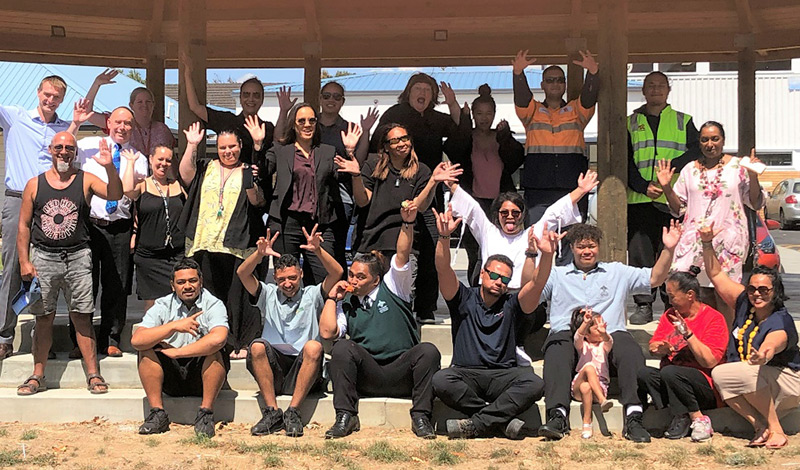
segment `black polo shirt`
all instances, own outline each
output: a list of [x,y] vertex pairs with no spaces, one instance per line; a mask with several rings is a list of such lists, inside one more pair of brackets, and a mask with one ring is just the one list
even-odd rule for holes
[[519,316],[524,314],[520,307],[517,294],[505,294],[490,308],[486,306],[480,294],[480,287],[467,288],[463,283],[459,283],[459,290],[453,298],[447,302],[452,322],[453,357],[451,366],[460,367],[490,369],[498,369],[516,367],[516,353],[515,326],[519,320]]

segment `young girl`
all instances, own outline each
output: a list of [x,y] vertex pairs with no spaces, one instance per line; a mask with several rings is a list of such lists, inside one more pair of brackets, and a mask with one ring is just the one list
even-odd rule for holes
[[572,382],[572,395],[583,403],[583,423],[582,438],[587,439],[592,437],[592,409],[593,403],[600,403],[602,412],[606,412],[614,404],[606,399],[609,381],[609,374],[607,356],[613,346],[613,340],[606,330],[606,325],[600,314],[592,312],[591,308],[578,308],[573,313],[574,344],[579,354],[579,358],[576,368],[577,373]]

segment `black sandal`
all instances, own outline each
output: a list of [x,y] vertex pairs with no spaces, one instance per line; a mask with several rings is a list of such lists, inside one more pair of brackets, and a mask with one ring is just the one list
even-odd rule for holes
[[[87,375],[87,388],[91,394],[103,394],[108,393],[109,384],[105,382],[104,378],[98,373],[97,373]],[[98,379],[100,381],[92,383],[92,379]],[[98,387],[105,387],[105,389],[98,389]]]
[[[33,374],[25,380],[23,384],[19,385],[17,389],[17,395],[22,396],[29,396],[47,390],[47,388],[45,380],[45,376],[41,376]],[[32,384],[35,380],[36,385]]]

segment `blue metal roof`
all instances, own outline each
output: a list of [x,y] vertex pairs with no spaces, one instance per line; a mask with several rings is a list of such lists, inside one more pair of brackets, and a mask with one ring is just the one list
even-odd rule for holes
[[[8,62],[0,62],[0,103],[7,105],[16,105],[28,109],[34,109],[38,104],[36,93],[39,84],[44,77],[51,75],[58,75],[64,79],[68,87],[64,100],[58,111],[60,117],[66,120],[71,120],[74,103],[80,98],[85,97],[95,77],[106,68],[100,67]],[[128,106],[131,90],[144,85],[120,73],[115,79],[116,83],[102,86],[95,100],[94,107],[97,112],[110,111],[119,106]],[[165,109],[172,109],[165,122],[171,130],[177,131],[178,127],[177,118],[178,102],[165,96]]]

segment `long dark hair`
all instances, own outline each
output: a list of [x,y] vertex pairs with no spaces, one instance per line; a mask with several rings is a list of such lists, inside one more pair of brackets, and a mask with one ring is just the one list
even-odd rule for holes
[[418,83],[424,83],[430,85],[432,89],[432,98],[427,109],[433,109],[439,102],[439,87],[435,79],[426,73],[418,72],[411,76],[405,88],[398,97],[398,103],[408,103],[411,88]]
[[372,173],[372,177],[382,180],[385,180],[388,175],[391,163],[389,154],[386,148],[389,144],[388,132],[396,128],[400,128],[405,130],[410,139],[411,148],[409,154],[405,159],[403,163],[403,168],[399,169],[401,177],[406,180],[410,180],[415,177],[419,169],[419,160],[413,145],[413,139],[407,127],[403,125],[395,123],[388,123],[378,128],[375,133],[379,136],[378,143],[378,149],[379,159]]
[[298,138],[295,129],[296,116],[299,110],[303,108],[308,108],[312,110],[317,121],[315,125],[314,134],[312,138],[312,147],[318,147],[321,143],[321,128],[320,126],[318,112],[311,104],[303,102],[296,105],[290,110],[287,119],[286,127],[283,135],[279,142],[284,145],[294,144]]
[[753,268],[751,276],[758,275],[763,275],[769,277],[773,285],[773,291],[772,302],[776,310],[784,308],[785,306],[784,302],[790,298],[785,293],[785,289],[780,275],[776,269],[761,266],[757,266]]

